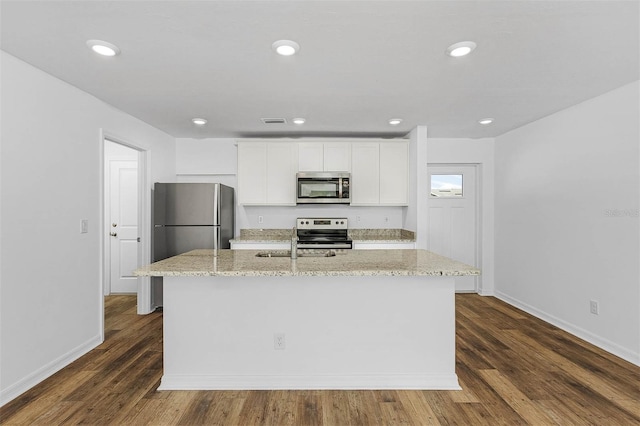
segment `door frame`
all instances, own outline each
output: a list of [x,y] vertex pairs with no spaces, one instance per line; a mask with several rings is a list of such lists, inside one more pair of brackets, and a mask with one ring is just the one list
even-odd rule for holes
[[[100,327],[103,341],[104,339],[104,297],[105,289],[109,282],[110,273],[109,269],[110,259],[109,240],[104,232],[106,228],[105,199],[105,179],[106,175],[105,164],[105,139],[138,151],[138,213],[139,235],[142,243],[138,245],[138,260],[141,265],[150,263],[151,255],[151,232],[150,191],[146,190],[151,180],[149,162],[150,151],[136,143],[120,136],[113,132],[101,128],[99,134],[99,168],[100,172],[99,187],[100,200],[99,217],[100,271],[99,299],[100,313]],[[137,314],[146,314],[151,312],[150,281],[149,277],[139,277],[137,284]]]
[[[475,262],[477,268],[481,268],[483,263],[482,248],[482,201],[483,197],[482,186],[482,181],[483,163],[434,163],[428,162],[426,177],[428,179],[427,186],[427,229],[429,219],[428,214],[431,186],[430,178],[432,167],[449,167],[453,168],[460,167],[474,167],[475,171],[475,185],[476,195],[474,205],[475,235]],[[475,277],[475,293],[481,294],[482,287],[482,274]]]

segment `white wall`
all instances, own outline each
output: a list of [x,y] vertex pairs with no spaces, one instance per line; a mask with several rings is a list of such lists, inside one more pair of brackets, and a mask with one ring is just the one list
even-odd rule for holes
[[237,149],[235,139],[227,138],[208,138],[202,139],[176,138],[176,170],[178,182],[206,182],[221,183],[236,188],[237,184],[236,174],[237,170]]
[[[636,82],[560,112],[496,138],[496,292],[498,296],[609,351],[640,365],[640,249],[638,208],[640,195],[639,122],[639,86]],[[590,314],[590,300],[599,301],[600,315]]]
[[[479,293],[485,295],[493,295],[494,289],[494,205],[495,201],[494,188],[494,139],[490,138],[479,139],[451,138],[444,139],[436,138],[429,138],[427,145],[427,155],[429,163],[457,164],[476,164],[478,168],[478,194],[480,202],[480,222],[481,266],[482,274],[479,281]],[[423,177],[427,183],[427,177]]]
[[[99,344],[101,340],[102,301],[100,220],[101,214],[101,129],[149,150],[150,179],[155,180],[175,180],[175,141],[172,137],[1,51],[2,64],[1,193],[1,221],[0,356],[0,405],[8,401]],[[81,219],[89,220],[89,233],[80,234]]]

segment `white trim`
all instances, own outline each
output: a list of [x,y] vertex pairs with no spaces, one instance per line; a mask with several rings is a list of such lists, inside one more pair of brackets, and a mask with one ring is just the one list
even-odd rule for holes
[[[139,184],[138,203],[139,201],[139,233],[141,240],[138,249],[139,267],[151,263],[151,193],[149,183],[151,180],[151,171],[149,166],[150,150],[140,150],[138,156]],[[139,277],[138,281],[137,314],[142,315],[152,313],[154,309],[151,304],[151,277]]]
[[596,346],[624,360],[634,364],[640,367],[640,354],[594,334],[582,328],[554,316],[499,291],[495,291],[495,297],[528,313],[571,334]]
[[108,274],[109,269],[106,265],[106,259],[105,257],[108,252],[105,248],[106,242],[104,229],[105,225],[105,205],[104,201],[105,193],[105,142],[104,144],[105,136],[104,132],[102,128],[99,129],[99,139],[98,143],[99,151],[98,155],[99,159],[99,224],[99,234],[98,238],[99,242],[99,271],[98,302],[99,308],[97,314],[99,316],[98,320],[100,337],[100,341],[104,342],[104,313],[105,309],[104,305],[105,283],[108,282],[109,277],[105,277],[105,274]]
[[446,375],[415,375],[403,374],[401,375],[301,375],[297,376],[285,375],[206,375],[202,376],[186,375],[164,375],[158,390],[328,390],[366,390],[393,389],[418,390],[461,390],[456,374]]
[[70,351],[35,371],[0,392],[0,406],[4,405],[43,381],[100,345],[103,341],[102,336],[98,335]]
[[[103,297],[109,278],[109,252],[104,230],[107,229],[105,211],[105,193],[104,140],[107,139],[112,142],[125,146],[138,151],[138,213],[139,233],[141,240],[138,249],[138,258],[139,266],[150,263],[151,256],[150,251],[150,233],[151,221],[149,184],[151,177],[149,163],[150,150],[138,145],[107,130],[100,129],[100,165],[101,169],[100,180],[100,228],[102,232],[100,236],[101,258],[101,287],[101,299],[100,303],[101,329],[104,333],[104,305]],[[152,312],[151,302],[150,277],[138,277],[137,313],[142,315]]]

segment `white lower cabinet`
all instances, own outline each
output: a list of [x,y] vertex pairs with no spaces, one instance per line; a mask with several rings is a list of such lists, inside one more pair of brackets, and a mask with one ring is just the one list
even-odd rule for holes
[[415,249],[415,242],[391,242],[387,243],[381,242],[373,242],[353,241],[353,249],[365,250],[370,249]]
[[298,157],[297,144],[289,142],[247,142],[238,144],[238,170],[237,174],[238,184],[238,204],[245,205],[296,205],[296,184],[295,177],[297,170]]
[[291,246],[291,242],[235,242],[231,242],[231,249],[234,250],[290,250]]

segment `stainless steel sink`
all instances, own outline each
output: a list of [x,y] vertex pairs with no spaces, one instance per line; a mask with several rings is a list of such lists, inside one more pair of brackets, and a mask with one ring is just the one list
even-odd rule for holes
[[[298,250],[297,257],[331,257],[336,256],[336,252],[332,250]],[[255,255],[257,257],[291,257],[291,250],[271,250],[269,251],[264,251],[260,252]]]

